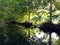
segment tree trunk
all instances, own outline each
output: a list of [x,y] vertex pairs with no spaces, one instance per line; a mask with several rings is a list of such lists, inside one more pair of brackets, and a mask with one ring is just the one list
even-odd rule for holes
[[52,24],[52,3],[50,3],[50,9],[49,7],[50,17],[50,21]]
[[59,37],[59,45],[60,43],[60,35]]
[[[52,2],[50,2],[50,6],[49,10],[50,14],[50,23],[52,23]],[[51,45],[51,31],[49,34],[49,45]]]
[[[30,39],[29,41],[30,37],[30,29],[28,29],[28,42],[30,42]],[[27,13],[29,13],[28,18],[28,23],[30,20],[30,12]]]
[[49,33],[49,45],[51,45],[51,33]]

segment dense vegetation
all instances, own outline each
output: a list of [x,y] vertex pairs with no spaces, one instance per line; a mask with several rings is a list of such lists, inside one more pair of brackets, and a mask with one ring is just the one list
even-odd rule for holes
[[[51,22],[55,24],[60,24],[60,1],[58,0],[0,0],[0,45],[34,45],[32,44],[39,45],[47,45],[49,41],[48,39],[47,39],[49,35],[50,34],[45,32],[44,36],[42,38],[38,38],[36,35],[36,33],[40,34],[42,32],[40,28],[39,29],[35,28],[43,25],[40,25],[45,22]],[[53,40],[52,44],[57,45],[59,45],[60,44],[60,40],[58,39],[56,40],[52,38],[52,42]],[[13,22],[11,21],[17,21],[12,23],[14,23],[14,24],[8,23],[10,24],[6,23],[9,22],[9,21]],[[20,23],[18,24],[22,23],[20,24],[24,26],[22,26],[18,25],[15,23]],[[28,24],[29,24],[28,27],[26,22],[30,22]],[[34,28],[31,28],[31,26],[32,24],[32,27],[35,26]],[[60,36],[60,33],[57,35]],[[23,23],[24,21],[25,23],[26,24]],[[55,27],[58,28],[60,27]],[[47,41],[44,41],[45,40]]]

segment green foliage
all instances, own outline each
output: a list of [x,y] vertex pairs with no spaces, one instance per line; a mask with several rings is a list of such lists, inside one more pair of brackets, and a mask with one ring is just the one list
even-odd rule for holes
[[60,10],[60,2],[57,2],[55,5],[56,9],[59,10]]
[[[57,10],[60,10],[60,2],[58,2],[55,0],[0,0],[0,45],[6,45],[4,44],[9,45],[21,45],[19,44],[24,45],[23,42],[25,43],[29,43],[26,41],[28,40],[27,37],[28,39],[27,35],[27,31],[28,29],[23,28],[25,27],[21,27],[16,25],[10,24],[6,24],[5,22],[10,20],[14,20],[18,21],[18,22],[22,20],[23,21],[29,20],[28,19],[24,17],[26,17],[30,18],[28,16],[31,14],[29,13],[33,13],[32,16],[31,20],[29,21],[37,23],[38,21],[40,25],[40,21],[41,22],[45,21],[44,22],[49,20],[49,12],[44,11],[43,10],[39,12],[39,10],[44,9],[44,10],[48,10],[49,11],[49,5],[47,4],[52,3],[54,5],[56,10],[54,10],[53,13]],[[54,15],[53,20],[58,18],[59,20],[60,18],[60,17],[56,15],[52,14]],[[31,28],[30,35],[34,35],[34,30],[32,29]],[[38,12],[37,13],[37,11],[38,11]],[[60,14],[59,13],[59,15],[60,15]],[[35,17],[36,16],[38,17]],[[32,32],[32,30],[33,30],[33,31]],[[7,42],[8,42],[8,43],[7,44]]]

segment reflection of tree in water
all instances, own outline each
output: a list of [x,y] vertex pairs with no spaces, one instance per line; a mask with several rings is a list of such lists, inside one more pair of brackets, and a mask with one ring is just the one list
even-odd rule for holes
[[47,45],[48,44],[48,40],[47,42],[43,41],[47,38],[46,35],[41,38],[39,38],[35,35],[36,36],[32,36],[30,39],[30,41],[31,45]]
[[[32,27],[32,28],[38,28],[41,29],[42,31],[45,32],[49,34],[49,33],[53,33],[53,32],[59,33],[60,34],[59,31],[60,28],[59,27],[60,25],[58,24],[58,25],[55,25],[55,24],[48,22],[42,24],[43,25],[38,27],[37,26],[32,24],[33,24],[28,22],[26,23],[26,22],[22,22],[22,23],[19,22],[18,23],[16,23],[15,22],[13,23],[13,22],[10,22],[10,23],[12,23],[12,24],[17,24],[27,28],[27,29],[28,27],[31,28]],[[30,41],[36,44],[36,42],[34,40],[35,38],[32,38],[33,41]],[[37,42],[39,42],[39,40],[38,41],[36,40]],[[39,43],[37,43],[38,45]],[[40,41],[40,42],[42,42]],[[41,44],[43,43],[43,42]],[[9,23],[9,22],[8,22]],[[32,24],[32,25],[31,24]],[[33,36],[34,37],[34,36]]]
[[[7,24],[5,30],[1,29],[2,30],[3,30],[0,35],[0,45],[29,45],[29,42],[26,40],[26,36],[25,38],[23,34],[22,36],[23,32],[22,34],[23,31],[22,28],[19,27],[15,25],[9,24]],[[4,33],[4,31],[5,31],[5,32]]]

